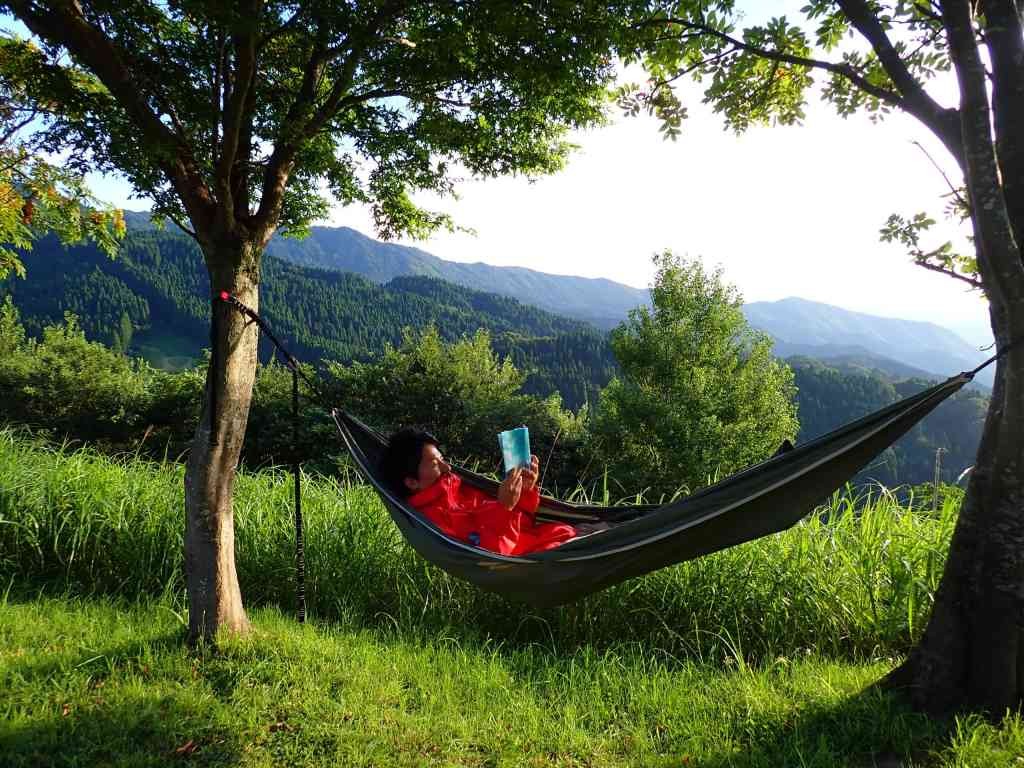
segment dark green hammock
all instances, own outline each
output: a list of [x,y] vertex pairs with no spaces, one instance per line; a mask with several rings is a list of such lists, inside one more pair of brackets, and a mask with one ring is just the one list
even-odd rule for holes
[[[381,497],[402,534],[421,556],[443,569],[482,588],[540,607],[567,603],[627,579],[790,528],[942,402],[972,380],[977,373],[1024,341],[1016,338],[972,371],[963,373],[800,446],[751,467],[684,498],[662,505],[604,506],[568,504],[542,495],[538,516],[555,522],[606,522],[609,528],[565,542],[557,548],[524,556],[504,556],[452,538],[391,491],[380,476],[377,466],[388,439],[355,417],[338,409],[330,411],[346,446],[365,477]],[[229,305],[257,324],[283,356],[292,373],[293,430],[298,430],[298,378],[305,380],[322,404],[326,399],[258,314],[225,291],[214,298],[213,324],[216,332],[219,305]],[[299,621],[305,617],[304,566],[299,465],[295,462],[296,582]],[[465,481],[496,496],[498,483],[464,468],[452,467]],[[213,371],[220,363],[213,344],[210,364]],[[215,423],[216,400],[210,399],[211,423]]]
[[[381,497],[402,534],[421,556],[448,572],[482,588],[540,607],[564,604],[625,580],[789,528],[855,475],[862,467],[973,378],[975,371],[964,373],[676,501],[663,505],[605,506],[573,505],[542,495],[538,516],[563,523],[607,521],[609,529],[570,540],[557,548],[524,556],[503,556],[450,537],[391,491],[378,472],[379,459],[388,442],[385,437],[350,414],[337,410],[331,411],[345,444],[365,477]],[[462,479],[496,496],[497,482],[455,466]]]

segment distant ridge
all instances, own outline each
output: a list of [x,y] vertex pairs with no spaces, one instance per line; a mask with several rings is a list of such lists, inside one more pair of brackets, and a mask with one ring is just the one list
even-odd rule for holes
[[[637,306],[650,304],[650,292],[605,279],[551,274],[525,268],[447,261],[418,248],[379,241],[347,227],[315,227],[304,241],[275,236],[267,250],[272,256],[299,266],[357,274],[383,286],[398,278],[416,276],[436,278],[474,290],[498,294],[546,311],[590,323],[605,331],[615,327]],[[750,324],[774,337],[774,354],[781,358],[801,355],[838,364],[851,364],[886,372],[889,376],[927,374],[940,379],[975,366],[988,356],[952,332],[934,323],[888,318],[848,310],[819,302],[794,297],[772,302],[751,302],[742,308]],[[130,229],[150,228],[147,214],[128,214]],[[991,386],[993,373],[990,368],[978,375],[978,383]]]
[[386,283],[398,276],[415,275],[435,277],[475,290],[501,294],[542,309],[589,322],[603,329],[610,329],[623,320],[631,308],[650,303],[649,290],[630,287],[607,279],[556,275],[519,267],[500,267],[481,263],[463,263],[447,261],[417,248],[378,241],[349,228],[313,227],[310,236],[300,241],[275,236],[267,251],[276,257],[299,265],[339,271],[355,272],[377,283]]
[[[789,298],[773,302],[755,302],[744,306],[744,314],[751,325],[771,335],[775,341],[774,352],[779,358],[800,355],[825,360],[837,358],[880,357],[944,378],[974,367],[989,356],[947,329],[933,323],[874,316],[800,298]],[[993,380],[993,370],[987,369],[978,375],[978,382],[991,385]]]

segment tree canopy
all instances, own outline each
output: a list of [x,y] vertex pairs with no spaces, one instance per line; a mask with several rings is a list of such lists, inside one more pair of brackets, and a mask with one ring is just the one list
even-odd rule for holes
[[94,199],[85,183],[83,167],[72,158],[59,162],[48,157],[46,143],[38,130],[53,116],[54,103],[35,100],[28,94],[36,76],[35,66],[38,62],[38,47],[7,35],[0,35],[0,279],[12,271],[21,278],[26,272],[16,249],[29,249],[40,235],[53,231],[64,243],[74,243],[89,239],[110,256],[114,256],[118,240],[126,233],[123,213]]
[[136,190],[155,199],[155,211],[200,231],[218,215],[233,223],[300,233],[311,220],[325,216],[329,200],[370,203],[381,235],[422,234],[453,222],[414,203],[413,190],[450,194],[460,175],[543,174],[559,169],[569,148],[564,130],[602,121],[603,86],[612,78],[618,22],[631,3],[433,3],[371,2],[353,3],[271,2],[138,4],[129,8],[106,2],[40,4],[18,0],[4,4],[43,41],[41,49],[24,42],[24,58],[38,75],[25,85],[37,104],[58,101],[64,106],[45,127],[48,146],[73,147],[100,170],[115,170],[127,176]]
[[748,327],[741,309],[742,299],[735,287],[724,282],[721,271],[707,272],[699,261],[687,261],[667,252],[655,257],[658,268],[652,291],[653,307],[633,309],[628,320],[612,332],[612,347],[623,373],[602,390],[593,428],[610,473],[656,495],[694,490],[770,456],[784,440],[794,438],[798,428],[792,370],[771,356],[771,338]]

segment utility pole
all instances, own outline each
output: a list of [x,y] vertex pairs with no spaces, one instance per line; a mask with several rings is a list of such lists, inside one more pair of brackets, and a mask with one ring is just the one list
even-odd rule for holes
[[946,449],[942,447],[938,447],[936,451],[933,487],[933,515],[937,514],[939,489],[941,468],[941,455]]

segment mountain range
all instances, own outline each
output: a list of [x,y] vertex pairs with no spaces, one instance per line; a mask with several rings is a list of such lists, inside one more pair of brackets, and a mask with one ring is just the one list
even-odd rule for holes
[[[417,248],[378,241],[349,228],[314,227],[309,237],[301,241],[276,236],[267,252],[290,263],[332,271],[351,272],[383,285],[398,276],[417,275],[434,277],[475,290],[504,295],[547,311],[581,320],[606,330],[617,326],[635,306],[650,305],[650,292],[609,280],[550,274],[524,268],[447,261]],[[944,377],[973,368],[988,356],[951,331],[934,323],[874,316],[800,298],[789,298],[773,302],[755,302],[744,305],[743,311],[750,325],[773,336],[775,354],[780,357],[801,355],[844,364],[857,359],[863,367],[879,369],[891,375],[906,374]],[[979,382],[992,385],[992,369],[978,375]]]
[[385,283],[398,276],[414,275],[434,277],[475,290],[505,295],[541,309],[588,322],[604,330],[611,329],[625,318],[630,309],[650,302],[649,292],[605,279],[550,274],[519,267],[499,267],[481,263],[462,263],[447,261],[417,248],[378,241],[347,227],[336,228],[314,227],[310,235],[303,240],[275,237],[268,248],[268,253],[295,264],[333,271],[353,272],[378,283]]

